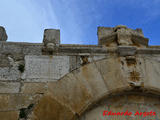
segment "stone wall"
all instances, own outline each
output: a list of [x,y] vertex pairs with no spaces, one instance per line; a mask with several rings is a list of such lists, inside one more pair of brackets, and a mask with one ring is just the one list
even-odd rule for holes
[[[150,110],[158,112],[160,109],[159,102],[154,102],[159,100],[160,90],[159,80],[160,74],[160,46],[148,46],[148,39],[144,37],[141,29],[133,30],[121,25],[113,28],[101,27],[98,28],[98,33],[99,45],[74,45],[60,44],[60,30],[49,29],[45,30],[44,35],[43,43],[28,43],[6,42],[0,38],[0,116],[1,120],[78,120],[76,119],[85,120],[91,120],[116,119],[114,118],[105,118],[102,114],[104,110],[109,108],[113,111],[122,111],[127,109],[134,112],[137,110]],[[132,104],[141,103],[142,108],[137,107]],[[155,119],[160,119],[158,114]],[[115,107],[108,107],[113,105]],[[4,34],[6,34],[3,29]]]

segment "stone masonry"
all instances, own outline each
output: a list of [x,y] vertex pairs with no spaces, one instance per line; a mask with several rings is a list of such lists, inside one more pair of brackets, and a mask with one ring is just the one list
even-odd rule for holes
[[[149,119],[160,120],[160,46],[149,46],[148,43],[149,39],[145,38],[141,29],[130,29],[123,25],[119,25],[113,28],[107,27],[98,27],[98,45],[84,45],[60,44],[60,30],[52,29],[45,29],[44,34],[43,43],[29,43],[7,42],[7,35],[4,28],[0,26],[0,120],[114,120],[118,119],[121,120],[130,119],[135,120],[140,119],[151,120]],[[137,111],[142,112],[148,112],[152,111],[156,113],[156,116],[121,116],[104,116],[103,113],[106,110],[116,112],[123,112],[128,110],[133,113]]]

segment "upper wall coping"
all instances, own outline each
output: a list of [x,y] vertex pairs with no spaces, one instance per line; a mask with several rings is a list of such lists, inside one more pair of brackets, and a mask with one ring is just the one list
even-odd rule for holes
[[[160,54],[160,46],[149,46],[148,43],[148,38],[145,38],[141,29],[135,29],[135,30],[125,27],[127,26],[122,25],[118,25],[118,26],[112,28],[110,27],[98,27],[98,36],[99,44],[97,45],[90,45],[70,44],[60,44],[60,30],[54,29],[46,29],[44,30],[44,34],[43,43],[37,43],[17,42],[7,42],[1,37],[5,37],[5,39],[7,39],[7,35],[5,29],[2,27],[0,27],[0,49],[0,53],[15,52],[25,54],[36,54],[41,55],[41,54],[45,55],[61,53],[92,53],[105,54],[110,52],[114,52],[123,53],[120,55],[127,55],[131,53],[134,54]],[[127,53],[126,51],[131,51]]]

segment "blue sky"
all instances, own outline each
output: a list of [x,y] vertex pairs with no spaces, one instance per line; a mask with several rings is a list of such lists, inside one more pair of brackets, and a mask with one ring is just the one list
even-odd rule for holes
[[61,29],[61,44],[98,44],[97,35],[97,27],[102,26],[113,27],[117,25],[122,24],[126,25],[130,28],[142,28],[145,36],[150,39],[149,45],[160,45],[160,0],[0,0],[0,16],[1,14],[0,22],[0,26],[5,26],[8,36],[8,41],[23,42],[37,42],[41,43],[43,38],[43,33],[44,29],[49,28]]

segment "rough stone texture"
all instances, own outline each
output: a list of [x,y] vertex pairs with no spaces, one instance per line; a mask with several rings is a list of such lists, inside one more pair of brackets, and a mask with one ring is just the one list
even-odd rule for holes
[[113,28],[105,27],[107,28],[102,27],[98,27],[98,34],[99,44],[102,45],[110,46],[111,48],[111,46],[122,45],[123,47],[123,45],[127,46],[125,45],[130,45],[134,46],[143,47],[148,46],[148,39],[144,37],[143,33],[141,29],[135,29],[137,30],[130,29],[123,25],[119,25]]
[[136,47],[124,46],[119,46],[118,48],[118,52],[120,56],[134,56],[136,53]]
[[63,119],[68,120],[74,120],[75,118],[73,113],[67,108],[66,107],[65,105],[61,105],[58,101],[53,98],[49,96],[44,96],[39,102],[40,104],[35,107],[34,110],[32,117],[31,115],[31,120],[65,120]]
[[46,92],[47,88],[47,87],[46,83],[39,83],[41,82],[36,83],[30,82],[32,83],[23,83],[21,90],[22,93],[29,94],[42,94]]
[[43,44],[44,42],[43,54],[48,54],[46,53],[51,54],[53,54],[53,51],[57,52],[58,50],[58,49],[60,42],[60,30],[52,29],[45,29],[44,33]]
[[[98,106],[93,107],[90,111],[86,112],[80,119],[81,120],[107,120],[105,119],[114,120],[119,120],[130,119],[134,120],[141,119],[149,120],[154,119],[158,120],[159,119],[159,107],[160,101],[159,103],[159,98],[153,97],[151,98],[146,97],[148,96],[132,95],[126,95],[124,96],[117,96],[112,98],[108,98],[106,102],[106,100],[101,101]],[[119,115],[119,116],[117,115],[103,116],[103,112],[104,110],[108,110],[108,111],[112,110],[112,112],[124,112],[128,110],[130,112],[132,112],[132,114],[131,116]],[[146,112],[155,111],[158,115],[154,116],[145,116],[147,117],[140,116],[136,116],[134,115],[138,109],[139,112]],[[150,99],[151,101],[148,103],[147,101]],[[156,99],[157,101],[154,100]]]
[[9,111],[7,112],[0,112],[0,119],[3,120],[18,120],[19,116],[19,111]]
[[10,67],[12,68],[8,67],[2,67],[4,68],[0,68],[0,81],[18,81],[20,78],[20,72],[17,67]]
[[44,34],[44,39],[43,40],[44,44],[51,43],[60,44],[60,30],[52,29],[45,29]]
[[[152,58],[148,56],[149,57],[145,57],[145,62],[146,70],[145,68],[146,72],[146,73],[150,73],[148,74],[146,74],[146,78],[144,84],[144,85],[149,87],[155,89],[159,88],[160,84],[159,80],[160,80],[159,76],[160,78],[160,63],[159,59],[160,57],[157,58],[153,57]],[[152,77],[153,76],[155,77]]]
[[0,41],[7,41],[8,36],[7,35],[5,30],[4,27],[0,26]]
[[18,82],[0,82],[0,92],[3,93],[19,93],[20,85],[20,83]]
[[[43,43],[28,43],[8,42],[0,41],[0,119],[9,120],[64,120],[97,120],[120,119],[122,120],[130,118],[123,116],[119,117],[115,116],[111,116],[110,118],[106,118],[102,115],[104,110],[110,110],[119,112],[126,110],[134,112],[151,110],[157,113],[156,119],[160,119],[160,83],[160,46],[148,46],[148,39],[144,37],[143,33],[141,29],[133,30],[121,25],[113,28],[99,27],[98,30],[99,45],[66,45],[60,44],[60,30],[45,30]],[[135,120],[134,116],[130,116]],[[142,117],[138,119],[143,119]]]
[[35,104],[41,97],[41,95],[39,94],[0,94],[0,102],[1,100],[0,105],[0,111],[11,111],[20,110],[22,108],[26,108],[31,104]]
[[28,81],[34,81],[32,82],[39,81],[54,81],[59,79],[69,72],[69,56],[26,56],[25,58],[25,62],[26,70],[24,74],[25,74],[25,78]]

